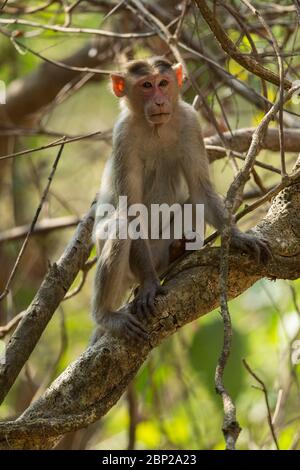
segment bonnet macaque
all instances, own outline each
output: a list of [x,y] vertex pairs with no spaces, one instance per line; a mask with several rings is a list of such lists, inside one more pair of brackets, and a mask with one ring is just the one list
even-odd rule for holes
[[[141,337],[147,337],[147,332],[139,320],[142,315],[155,314],[155,297],[165,293],[165,288],[161,284],[158,277],[166,268],[170,262],[170,247],[174,239],[128,238],[103,239],[103,232],[110,222],[119,217],[121,212],[102,213],[103,204],[110,204],[118,209],[119,196],[127,196],[127,206],[143,203],[147,208],[152,204],[183,204],[187,201],[193,205],[204,204],[205,221],[221,231],[225,222],[226,216],[223,201],[215,192],[210,181],[207,158],[197,112],[179,96],[182,83],[182,65],[173,65],[162,57],[128,62],[125,73],[111,75],[113,93],[122,100],[122,111],[114,129],[112,154],[106,165],[98,198],[94,231],[94,240],[97,247],[98,259],[94,284],[93,308],[93,317],[99,326],[115,335],[137,339]],[[262,259],[268,256],[269,250],[266,242],[248,233],[242,233],[234,226],[232,230],[232,244],[249,252]],[[120,308],[129,289],[138,285],[139,289],[130,309],[127,305]],[[124,219],[130,219],[129,215],[124,214]]]

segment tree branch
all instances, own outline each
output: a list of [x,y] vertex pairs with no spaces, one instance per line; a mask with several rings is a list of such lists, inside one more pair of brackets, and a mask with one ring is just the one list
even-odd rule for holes
[[90,237],[94,221],[94,203],[90,210],[79,225],[73,237],[59,261],[51,266],[41,286],[32,302],[11,338],[6,349],[5,364],[0,364],[0,403],[1,403],[13,384],[19,373],[32,352],[56,309],[65,296],[66,293],[72,284],[78,273],[83,267],[89,255],[91,247]]
[[[0,449],[15,448],[38,449],[51,448],[59,439],[66,432],[84,427],[100,418],[117,402],[151,350],[167,337],[176,332],[177,329],[216,308],[219,302],[219,284],[220,248],[205,248],[183,259],[165,278],[170,292],[166,297],[157,299],[157,315],[148,326],[150,333],[150,343],[133,344],[114,338],[107,334],[101,337],[96,344],[90,347],[72,364],[64,371],[41,397],[28,408],[18,420],[0,424]],[[239,295],[259,279],[264,277],[294,279],[300,277],[300,227],[298,214],[300,209],[300,177],[292,185],[282,191],[275,199],[266,217],[253,229],[268,241],[275,255],[268,265],[259,265],[247,256],[239,252],[231,252],[229,258],[228,299],[233,298]],[[41,333],[65,293],[67,279],[68,285],[89,251],[87,248],[92,224],[91,214],[80,228],[85,232],[84,237],[78,233],[68,247],[68,256],[64,255],[59,263],[58,276],[51,268],[36,297],[14,335],[8,347],[7,364],[2,369],[0,377],[0,389],[3,396],[8,390],[7,381],[12,383],[19,369],[31,352]],[[34,328],[38,321],[38,334]],[[68,264],[64,261],[68,257]]]
[[[252,57],[242,54],[230,38],[217,20],[216,17],[206,4],[205,0],[195,0],[196,3],[204,19],[225,52],[233,59],[246,69],[263,79],[280,87],[280,79],[279,75],[264,67]],[[283,86],[285,89],[289,89],[292,85],[291,81],[287,79],[284,79]]]

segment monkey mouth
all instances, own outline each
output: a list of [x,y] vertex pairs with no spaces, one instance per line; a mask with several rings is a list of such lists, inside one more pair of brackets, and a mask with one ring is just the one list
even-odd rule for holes
[[171,114],[169,113],[155,113],[150,115],[151,117],[162,116],[168,116]]

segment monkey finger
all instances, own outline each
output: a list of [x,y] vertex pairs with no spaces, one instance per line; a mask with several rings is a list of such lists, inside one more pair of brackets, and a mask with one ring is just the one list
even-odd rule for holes
[[134,299],[133,306],[133,313],[138,317],[143,315],[142,300],[141,296],[138,294],[136,298]]
[[140,318],[144,317],[144,302],[142,298],[138,297],[136,301],[136,315],[139,319]]
[[263,263],[267,262],[270,258],[270,256],[271,252],[266,243],[265,244],[262,240],[256,239],[253,244],[252,242],[252,247],[255,252],[255,258],[258,263]]
[[150,298],[148,301],[148,305],[147,303],[148,309],[148,314],[152,315],[150,316],[155,316],[155,306],[154,304],[155,298]]
[[126,326],[124,333],[125,338],[130,341],[130,340],[134,340],[137,341],[142,337],[139,334],[131,330],[129,326]]
[[152,315],[156,314],[155,313],[155,307],[154,305],[155,295],[150,294],[149,296],[148,294],[147,305],[148,309],[148,313],[150,313]]
[[152,314],[151,305],[149,307],[149,299],[153,298],[154,300],[154,296],[152,293],[148,293],[144,298],[142,302],[142,308],[144,317],[150,316]]
[[243,241],[243,243],[241,245],[242,250],[247,253],[255,259],[258,264],[260,261],[260,250],[256,240],[251,237],[249,237],[246,235],[245,234]]
[[249,253],[252,254],[252,255],[258,264],[260,261],[261,255],[261,251],[258,243],[255,242],[257,241],[251,241],[248,245],[247,243]]
[[145,333],[147,333],[146,329],[143,326],[140,322],[140,321],[135,318],[134,316],[130,315],[129,314],[127,320],[127,324],[128,324],[132,325],[140,330]]
[[130,313],[133,315],[137,315],[137,303],[136,299],[134,299],[130,307]]
[[157,290],[157,295],[167,295],[168,293],[168,288],[164,285],[160,285]]
[[135,337],[137,339],[143,338],[144,339],[148,339],[149,335],[139,323],[138,325],[135,323],[128,323],[127,326],[127,331],[130,335]]
[[261,261],[265,263],[269,261],[273,258],[273,254],[267,241],[265,240],[260,240],[259,243],[261,251]]

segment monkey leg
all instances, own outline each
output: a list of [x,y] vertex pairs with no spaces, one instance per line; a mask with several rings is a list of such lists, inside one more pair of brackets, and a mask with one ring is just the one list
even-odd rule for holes
[[[155,267],[157,272],[161,274],[167,269],[169,265],[179,257],[185,253],[186,249],[185,250],[186,239],[183,233],[180,239],[174,238],[175,229],[174,231],[175,218],[170,221],[170,238],[161,238],[157,240],[151,240],[150,244]],[[185,203],[191,203],[188,199]],[[183,220],[182,222],[182,228],[183,226]]]
[[135,316],[131,313],[127,307],[116,311],[122,304],[126,293],[132,286],[134,280],[129,267],[129,262],[130,240],[109,239],[104,242],[97,265],[94,286],[94,294],[92,304],[92,310],[94,319],[100,327],[116,336],[138,339],[147,337],[147,332]]
[[174,242],[174,238],[170,239],[151,240],[150,245],[152,255],[154,263],[155,268],[158,274],[160,274],[165,270],[166,270],[170,262],[170,255],[169,257],[170,248]]
[[[155,315],[155,299],[158,295],[165,294],[165,290],[161,285],[155,266],[155,262],[153,258],[153,251],[150,244],[146,239],[139,238],[132,241],[130,255],[130,265],[131,269],[139,283],[139,287],[135,293],[135,297],[131,307],[132,312],[139,318],[151,317],[151,316]],[[146,252],[148,256],[144,256]]]

